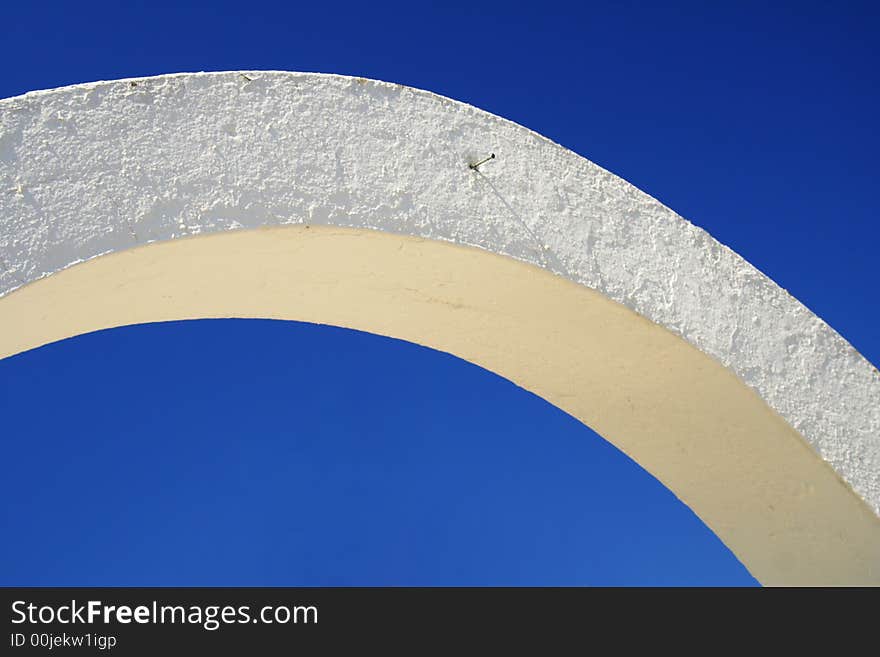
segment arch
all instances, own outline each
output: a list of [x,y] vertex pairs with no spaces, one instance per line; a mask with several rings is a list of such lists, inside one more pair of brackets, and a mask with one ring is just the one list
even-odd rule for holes
[[[438,96],[386,83],[328,75],[251,72],[179,75],[88,84],[0,101],[0,202],[0,357],[83,332],[130,323],[204,317],[266,317],[327,323],[398,337],[453,353],[510,379],[587,423],[658,477],[710,526],[761,582],[772,584],[880,584],[880,374],[838,334],[733,252],[628,183],[520,126]],[[498,157],[475,170],[468,166],[491,153]]]

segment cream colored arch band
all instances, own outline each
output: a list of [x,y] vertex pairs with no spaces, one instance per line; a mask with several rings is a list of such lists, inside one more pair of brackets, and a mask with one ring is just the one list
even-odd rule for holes
[[675,335],[596,292],[529,265],[472,248],[373,231],[317,227],[285,227],[226,233],[154,244],[91,260],[18,290],[0,301],[0,357],[78,334],[128,324],[196,318],[251,317],[289,319],[347,327],[406,340],[449,352],[503,376],[583,421],[655,475],[700,516],[760,581],[766,584],[880,584],[876,563],[880,547],[880,524],[870,510],[804,442],[802,438],[735,375]]

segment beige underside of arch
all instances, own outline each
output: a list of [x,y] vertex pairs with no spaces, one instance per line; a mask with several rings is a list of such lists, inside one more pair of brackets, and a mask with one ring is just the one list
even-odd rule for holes
[[880,521],[803,439],[735,375],[676,335],[594,291],[524,263],[476,249],[375,231],[319,227],[291,226],[210,235],[153,244],[94,259],[28,285],[0,299],[0,358],[85,332],[128,324],[196,318],[246,317],[287,319],[342,326],[411,341],[453,354],[503,376],[576,417],[617,446],[663,482],[709,526],[762,584],[880,584]]

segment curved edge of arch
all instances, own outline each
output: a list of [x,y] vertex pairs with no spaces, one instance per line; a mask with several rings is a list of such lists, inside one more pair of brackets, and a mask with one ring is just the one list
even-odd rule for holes
[[[474,246],[535,264],[597,291],[678,334],[740,376],[815,449],[880,516],[880,373],[833,329],[733,251],[629,183],[529,129],[460,102],[393,83],[328,74],[234,71],[178,74],[91,83],[31,93],[0,101],[0,206],[0,294],[99,255],[154,241],[179,239],[185,235],[301,222],[375,229]],[[501,156],[477,176],[464,165],[491,150]]]
[[520,261],[468,247],[370,230],[292,226],[232,232],[156,243],[96,258],[25,286],[0,299],[0,358],[81,333],[128,324],[198,318],[246,317],[284,319],[336,325],[407,340],[450,353],[495,372],[538,395],[590,426],[663,482],[711,528],[761,583],[775,585],[880,585],[880,520],[803,438],[738,377],[680,337],[597,292]]

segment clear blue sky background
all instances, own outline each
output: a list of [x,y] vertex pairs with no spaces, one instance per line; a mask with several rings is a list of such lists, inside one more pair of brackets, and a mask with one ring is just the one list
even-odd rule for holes
[[[637,584],[754,584],[753,579],[710,531],[653,478],[572,418],[512,384],[455,358],[408,344],[334,328],[253,320],[137,326],[78,337],[0,362],[0,443],[2,447],[0,583],[46,585]],[[737,251],[824,318],[874,363],[880,363],[876,266],[880,95],[877,9],[869,3],[676,2],[526,3],[484,1],[463,3],[94,3],[5,3],[0,44],[0,97],[80,82],[183,71],[242,69],[321,71],[384,79],[434,91],[514,120],[580,153],[645,190]]]

